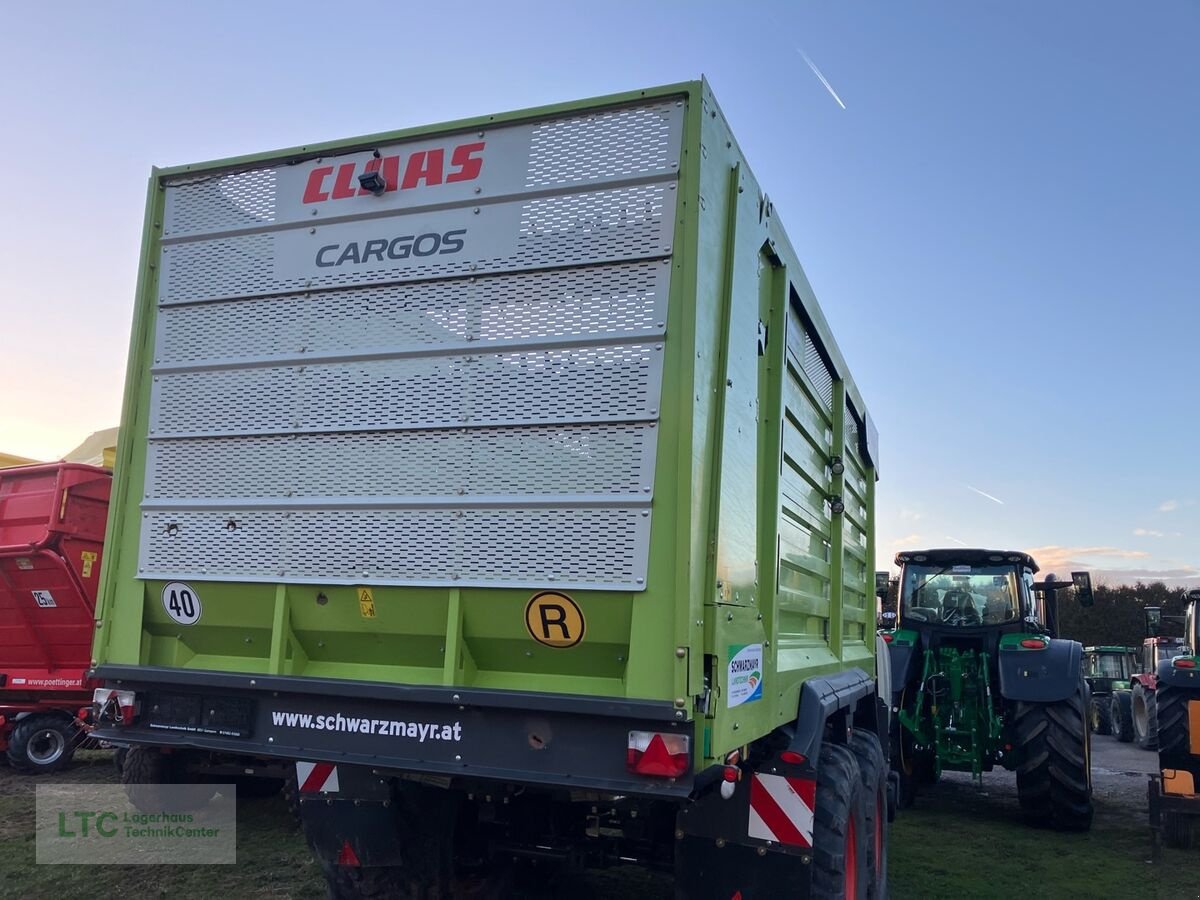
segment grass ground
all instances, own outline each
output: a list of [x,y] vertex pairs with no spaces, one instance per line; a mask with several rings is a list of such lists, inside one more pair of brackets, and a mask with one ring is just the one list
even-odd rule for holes
[[894,825],[890,857],[890,881],[893,900],[937,900],[941,898],[1084,898],[1109,897],[1172,898],[1197,897],[1195,878],[1185,874],[1195,870],[1196,853],[1164,849],[1160,863],[1150,863],[1151,848],[1144,810],[1098,797],[1092,831],[1082,834],[1066,834],[1030,827],[1021,820],[1015,797],[980,796],[968,783],[942,783],[921,796],[918,807],[903,812]]
[[[1197,853],[1164,850],[1161,862],[1152,866],[1144,811],[1138,798],[1140,780],[1123,793],[1114,791],[1098,795],[1094,828],[1088,834],[1068,835],[1030,828],[1021,821],[1014,797],[1007,796],[1003,780],[991,775],[988,796],[983,796],[966,781],[949,779],[922,795],[917,807],[903,812],[892,829],[890,854],[891,894],[897,900],[937,900],[941,898],[1058,898],[1137,897],[1164,900],[1198,896],[1193,879],[1184,873],[1194,871]],[[242,800],[238,813],[238,863],[231,866],[144,866],[133,872],[125,866],[39,866],[34,863],[34,781],[0,767],[0,898],[71,900],[75,898],[188,898],[314,900],[324,896],[323,880],[280,798]],[[607,872],[588,878],[591,895],[619,900],[670,897],[670,883],[636,873]],[[55,777],[56,783],[102,783],[116,781],[109,753],[84,753],[70,770]]]

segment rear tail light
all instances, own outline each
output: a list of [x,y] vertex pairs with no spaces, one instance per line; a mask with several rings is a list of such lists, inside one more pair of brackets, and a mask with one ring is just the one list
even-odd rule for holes
[[136,692],[106,688],[96,688],[93,694],[93,704],[94,718],[97,723],[108,722],[123,725],[133,724],[136,713]]
[[1041,650],[1047,648],[1047,642],[1040,639],[1024,639],[1020,641],[1020,646],[1025,649]]
[[1173,663],[1175,667],[1192,669],[1196,667],[1196,663],[1194,659],[1181,657],[1175,659]]
[[627,767],[630,772],[641,775],[667,777],[677,777],[686,773],[691,767],[690,748],[690,739],[687,735],[638,731],[631,731],[628,736]]
[[893,642],[894,638],[892,634],[885,633],[881,635],[884,642],[889,644]]
[[792,750],[785,750],[780,755],[780,759],[785,763],[795,765],[803,764],[807,759],[804,755]]

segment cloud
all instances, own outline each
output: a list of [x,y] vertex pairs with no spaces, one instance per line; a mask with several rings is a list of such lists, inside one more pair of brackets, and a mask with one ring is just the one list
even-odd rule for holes
[[1148,559],[1151,555],[1148,551],[1129,550],[1113,547],[1066,547],[1053,545],[1031,548],[1026,551],[1036,560],[1043,571],[1050,571],[1074,568],[1082,569],[1096,564],[1083,561],[1089,559]]
[[1135,536],[1162,537],[1165,536],[1164,532],[1151,529],[1137,528],[1132,531]]
[[912,548],[917,547],[922,543],[923,539],[920,534],[913,533],[891,541],[890,546],[897,548]]
[[1178,500],[1173,499],[1169,499],[1160,504],[1158,508],[1158,512],[1170,512],[1178,509],[1180,505]]
[[912,509],[902,508],[900,511],[900,516],[901,520],[915,523],[922,518],[922,513]]

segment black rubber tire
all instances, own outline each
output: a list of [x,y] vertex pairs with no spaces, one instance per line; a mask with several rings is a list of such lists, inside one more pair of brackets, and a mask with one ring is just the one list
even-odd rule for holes
[[1112,735],[1112,715],[1109,695],[1093,696],[1090,701],[1090,708],[1089,721],[1092,732],[1099,735]]
[[1090,732],[1086,719],[1086,684],[1081,683],[1080,688],[1066,700],[1050,703],[1017,702],[1014,707],[1012,730],[1015,744],[1023,759],[1016,769],[1019,802],[1027,818],[1033,822],[1050,826],[1060,830],[1085,831],[1090,829],[1093,816],[1090,771]]
[[1155,693],[1146,689],[1141,683],[1135,683],[1132,690],[1131,707],[1135,743],[1144,750],[1156,750],[1158,746],[1158,726]]
[[[121,774],[121,780],[130,801],[140,811],[148,813],[165,812],[179,813],[193,811],[206,805],[216,791],[211,784],[189,782],[186,770],[186,757],[182,754],[166,754],[154,747],[131,747],[126,755]],[[166,791],[161,789],[168,785],[174,790]]]
[[1132,742],[1134,737],[1131,707],[1131,692],[1127,690],[1120,690],[1113,693],[1110,705],[1110,718],[1113,734],[1119,742],[1126,743]]
[[[1186,757],[1190,755],[1189,733],[1187,707],[1189,699],[1200,699],[1200,694],[1185,689],[1165,687],[1160,684],[1156,692],[1155,705],[1157,727],[1158,746],[1160,757]],[[1164,763],[1168,767],[1175,767]]]
[[13,769],[25,774],[49,774],[61,771],[69,765],[76,749],[83,736],[73,719],[63,715],[40,714],[27,716],[17,722],[10,737],[6,757]]
[[122,747],[114,748],[113,759],[113,765],[119,778],[123,770],[125,759],[128,753],[128,748]]
[[856,729],[852,734],[848,745],[858,760],[864,794],[864,816],[866,827],[866,846],[868,879],[866,897],[871,898],[883,898],[887,896],[889,830],[887,814],[887,763],[878,736],[871,732]]
[[1161,833],[1163,844],[1174,849],[1191,850],[1194,844],[1194,821],[1193,817],[1163,812],[1161,816]]
[[813,847],[813,870],[810,896],[816,900],[842,900],[847,897],[846,865],[848,848],[852,841],[857,861],[856,872],[859,900],[867,894],[862,888],[870,882],[867,868],[865,806],[862,776],[856,756],[847,747],[822,743],[818,762]]

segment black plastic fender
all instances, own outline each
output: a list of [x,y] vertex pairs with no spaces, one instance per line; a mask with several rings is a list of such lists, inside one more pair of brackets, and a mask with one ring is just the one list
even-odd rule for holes
[[895,641],[888,645],[891,668],[891,685],[894,698],[920,678],[920,671],[919,667],[923,658],[923,649],[919,642],[909,643],[902,643]]
[[1167,687],[1176,687],[1196,690],[1200,689],[1200,668],[1176,667],[1171,659],[1163,659],[1157,667],[1157,681],[1156,688]]
[[1004,699],[1036,702],[1056,702],[1068,698],[1079,689],[1082,670],[1082,646],[1079,642],[1063,639],[1048,639],[1047,647],[1039,650],[1001,648],[998,652],[999,690]]

